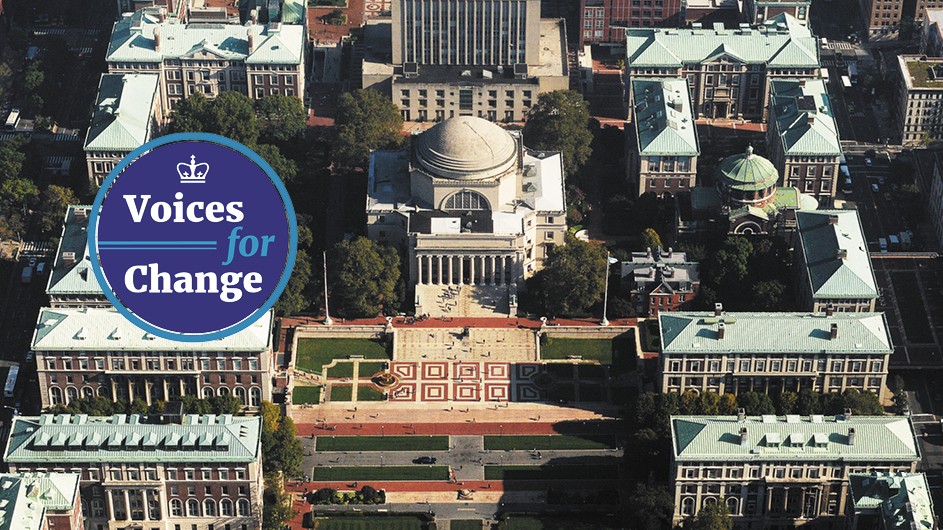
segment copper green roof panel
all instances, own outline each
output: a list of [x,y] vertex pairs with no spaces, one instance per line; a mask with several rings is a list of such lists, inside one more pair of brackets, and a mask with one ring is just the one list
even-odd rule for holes
[[819,156],[838,157],[842,153],[837,127],[823,80],[774,80],[770,82],[771,96],[771,115],[775,123],[783,151],[788,156]]
[[796,218],[799,238],[805,260],[808,279],[813,298],[826,299],[876,299],[878,295],[877,284],[857,210],[818,210],[807,212],[798,212]]
[[779,177],[778,172],[773,164],[767,159],[754,153],[751,145],[744,153],[730,156],[724,159],[719,166],[718,171],[727,186],[733,189],[743,191],[757,191],[767,189],[775,185]]
[[101,79],[91,122],[84,147],[86,151],[133,151],[150,139],[151,112],[158,94],[159,75],[155,74],[103,74]]
[[922,473],[891,473],[876,472],[872,473],[853,473],[848,476],[855,513],[866,515],[875,515],[884,520],[884,530],[897,530],[930,529],[936,527],[934,510],[926,475]]
[[697,156],[699,152],[698,141],[690,104],[687,80],[678,78],[667,79],[636,79],[632,81],[633,99],[633,126],[635,127],[638,150],[643,156]]

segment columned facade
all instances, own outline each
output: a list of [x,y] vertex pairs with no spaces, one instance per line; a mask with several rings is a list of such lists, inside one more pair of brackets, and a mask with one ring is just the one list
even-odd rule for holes
[[463,255],[421,254],[416,257],[415,263],[417,284],[422,285],[467,285],[500,286],[514,284],[516,259],[512,255]]

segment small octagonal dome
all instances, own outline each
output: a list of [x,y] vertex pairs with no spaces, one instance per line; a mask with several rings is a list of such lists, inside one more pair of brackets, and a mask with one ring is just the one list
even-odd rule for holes
[[765,190],[776,185],[779,178],[778,172],[774,165],[766,158],[754,154],[752,146],[749,146],[744,153],[727,157],[720,163],[719,172],[722,184],[726,187],[741,191],[756,191]]
[[416,140],[416,153],[419,163],[423,168],[437,177],[450,179],[479,180],[496,177],[514,166],[517,160],[517,142],[507,131],[488,121],[477,117],[459,117],[449,119],[420,134]]

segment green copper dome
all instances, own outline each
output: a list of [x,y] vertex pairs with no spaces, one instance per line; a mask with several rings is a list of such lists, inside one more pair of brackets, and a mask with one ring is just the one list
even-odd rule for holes
[[775,185],[779,177],[778,172],[774,166],[768,159],[754,154],[752,146],[749,146],[745,153],[726,157],[719,166],[720,177],[726,187],[742,191],[758,191],[768,189]]

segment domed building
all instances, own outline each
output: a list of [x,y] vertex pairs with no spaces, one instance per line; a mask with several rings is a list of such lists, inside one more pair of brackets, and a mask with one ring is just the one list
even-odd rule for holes
[[718,223],[726,224],[728,234],[752,234],[787,233],[796,229],[795,212],[799,210],[816,210],[819,204],[815,198],[804,194],[794,187],[778,187],[779,173],[770,160],[755,153],[751,145],[742,153],[730,156],[721,161],[715,176],[716,187],[695,187],[691,193],[689,218],[680,220],[679,231],[691,233],[705,230]]
[[[505,130],[490,122],[476,117],[456,117],[443,122],[413,137],[408,151],[373,151],[369,170],[366,211],[368,235],[372,240],[397,245],[408,265],[409,283],[415,293],[416,314],[467,316],[491,313],[505,314],[515,306],[516,290],[525,279],[541,268],[552,246],[563,244],[566,227],[562,157],[557,153],[526,149],[520,132]],[[468,310],[457,302],[456,291],[483,302]]]

